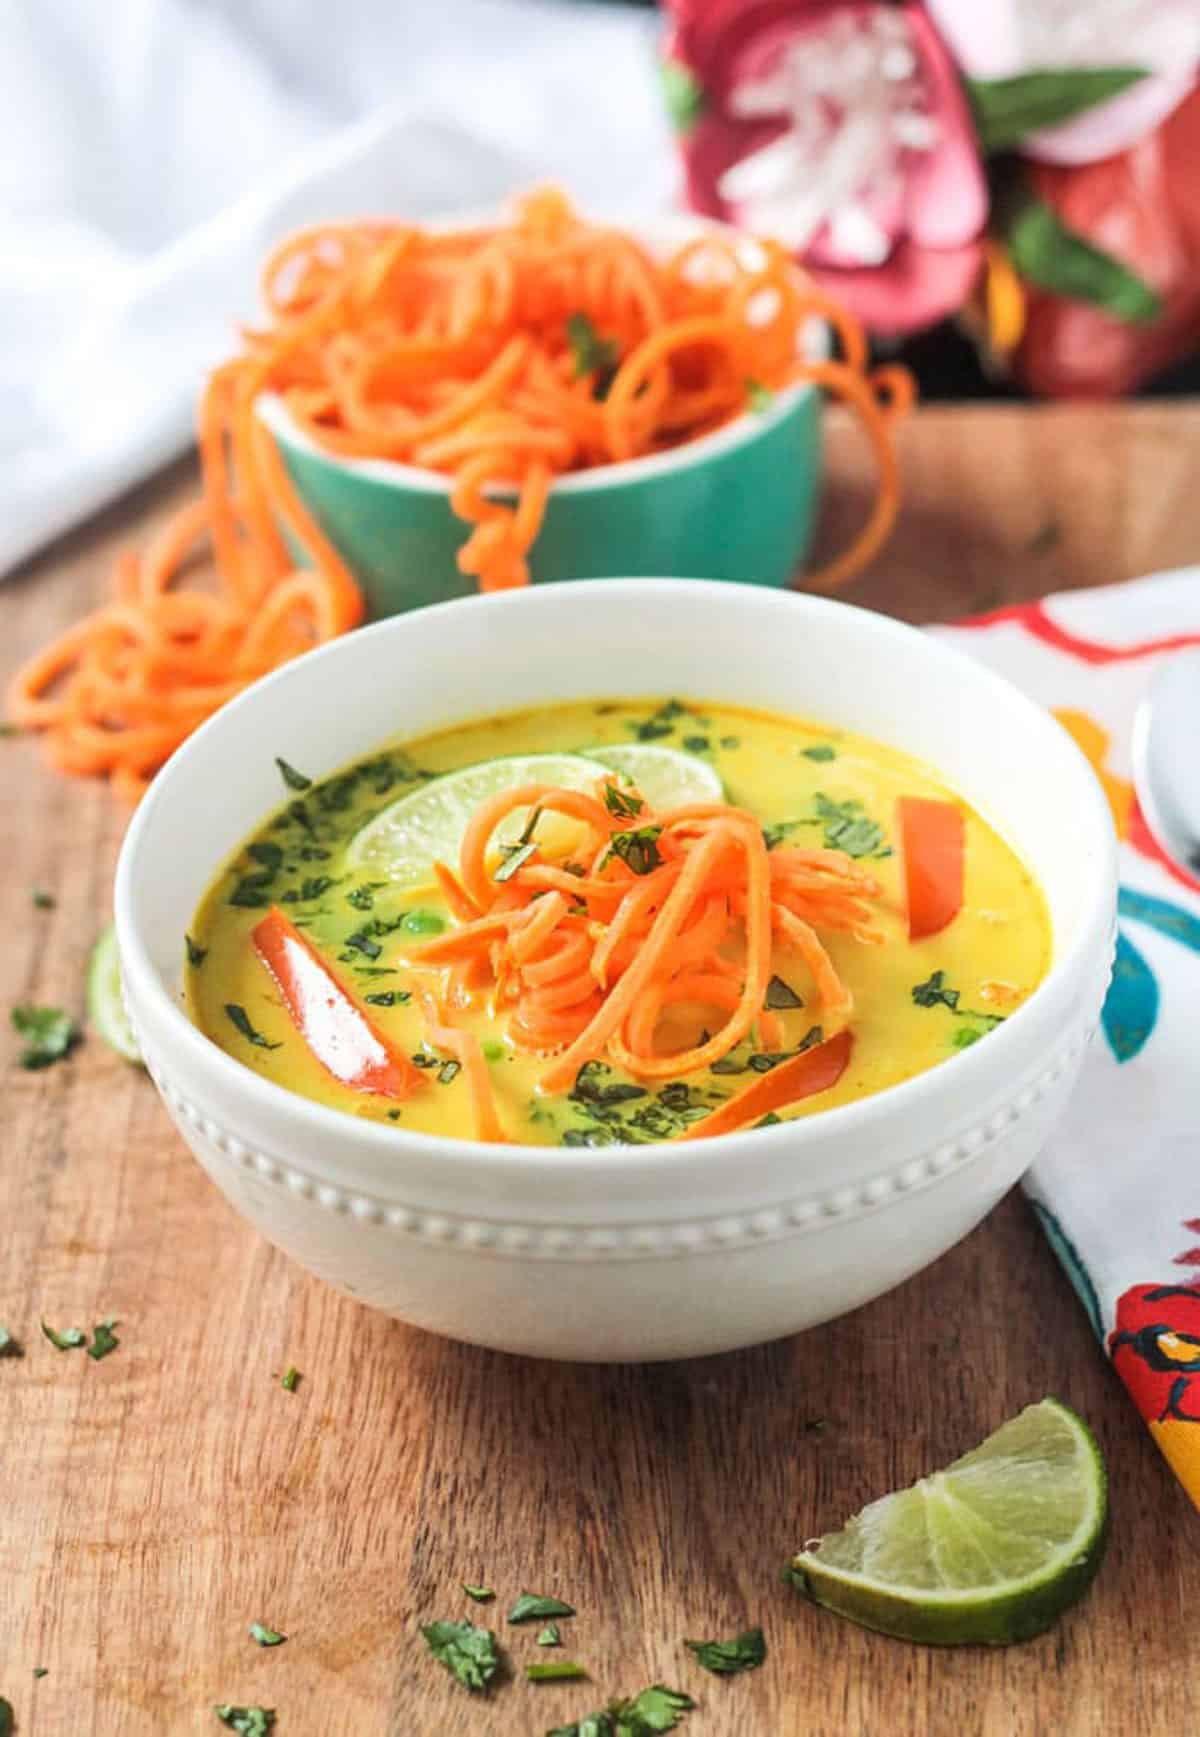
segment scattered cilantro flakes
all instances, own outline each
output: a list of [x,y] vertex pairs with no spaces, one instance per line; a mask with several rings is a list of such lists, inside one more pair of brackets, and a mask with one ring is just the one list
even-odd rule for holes
[[194,968],[200,968],[208,954],[208,949],[199,946],[191,936],[185,933],[185,945],[188,964]]
[[0,1357],[19,1358],[24,1355],[23,1348],[21,1344],[6,1327],[0,1325]]
[[43,1678],[49,1674],[48,1667],[34,1667],[32,1674],[35,1680]]
[[228,1704],[220,1704],[213,1707],[214,1712],[220,1722],[243,1737],[265,1737],[276,1725],[276,1714],[274,1709],[257,1706],[239,1706]]
[[619,818],[634,818],[644,809],[643,799],[633,791],[622,790],[614,780],[610,779],[602,787],[602,796],[605,807],[610,813]]
[[754,1129],[759,1129],[777,1125],[780,1125],[783,1119],[775,1111],[770,1111],[752,1125]]
[[98,1362],[119,1347],[120,1341],[115,1335],[113,1331],[117,1323],[115,1318],[107,1318],[94,1327],[92,1344],[88,1348],[88,1357]]
[[381,956],[382,948],[379,943],[362,930],[358,930],[346,937],[344,945],[348,950],[359,952],[373,962]]
[[737,749],[740,745],[740,738],[735,735],[725,735],[720,740],[720,747],[725,750],[732,750]]
[[586,1679],[588,1673],[584,1666],[575,1661],[563,1659],[550,1661],[529,1663],[524,1667],[527,1680],[534,1683],[541,1682],[579,1680]]
[[411,992],[400,990],[386,990],[364,995],[365,1002],[372,1005],[388,1007],[408,1002],[411,998]]
[[704,1668],[717,1675],[732,1675],[761,1666],[766,1656],[765,1639],[761,1627],[740,1632],[734,1639],[723,1641],[716,1640],[706,1641],[685,1640],[685,1644]]
[[911,996],[913,1003],[917,1006],[927,1008],[942,1004],[953,1010],[957,1009],[961,991],[946,984],[944,970],[935,970],[926,981],[912,987]]
[[768,409],[774,400],[774,393],[757,379],[750,377],[745,380],[746,395],[748,407],[755,413],[761,413]]
[[696,1705],[686,1693],[655,1683],[631,1699],[614,1699],[603,1709],[567,1726],[555,1727],[545,1737],[654,1737],[675,1729],[684,1715]]
[[78,1328],[70,1328],[60,1333],[52,1327],[43,1319],[40,1323],[42,1333],[57,1350],[64,1351],[81,1347],[86,1344],[86,1335]]
[[485,1691],[499,1667],[499,1657],[494,1632],[468,1622],[437,1621],[421,1626],[421,1632],[434,1657],[466,1688],[475,1692]]
[[711,747],[711,738],[705,735],[689,735],[682,739],[682,748],[691,754],[700,754],[708,752]]
[[48,910],[56,908],[56,899],[52,894],[38,887],[33,887],[31,891],[31,903],[35,908]]
[[10,1702],[0,1695],[0,1737],[10,1737],[15,1728],[15,1716]]
[[286,1635],[256,1621],[249,1624],[248,1633],[251,1639],[261,1647],[270,1648],[283,1644],[288,1639]]
[[971,1046],[986,1034],[988,1028],[980,1029],[964,1025],[956,1029],[951,1038],[951,1044],[954,1049],[960,1050]]
[[496,1593],[494,1589],[485,1585],[471,1585],[463,1582],[462,1589],[467,1597],[478,1603],[487,1603],[495,1599]]
[[540,1647],[556,1647],[561,1645],[561,1633],[557,1624],[552,1622],[543,1627],[536,1638],[536,1644]]
[[769,979],[764,1000],[765,1008],[775,1010],[797,1009],[804,1007],[804,1001],[795,990],[776,974]]
[[646,875],[661,865],[663,860],[657,844],[662,831],[662,826],[645,826],[635,830],[616,832],[611,835],[604,861],[613,855],[617,856],[638,876]]
[[224,1011],[238,1032],[256,1047],[271,1050],[281,1047],[281,1043],[270,1041],[254,1027],[244,1007],[238,1004],[228,1003],[224,1005]]
[[644,742],[660,739],[673,734],[679,719],[690,715],[687,708],[677,699],[667,699],[651,717],[629,725],[637,740]]
[[540,1619],[570,1617],[576,1614],[574,1607],[563,1601],[552,1596],[523,1592],[514,1602],[508,1612],[508,1620],[515,1624]]
[[28,1070],[36,1070],[49,1066],[65,1057],[80,1039],[80,1029],[68,1013],[57,1008],[26,1004],[14,1008],[11,1013],[11,1023],[26,1044],[19,1057],[20,1066]]
[[289,789],[299,792],[306,791],[312,787],[313,780],[297,770],[281,757],[275,756],[275,763],[285,784]]
[[281,1387],[288,1392],[295,1392],[301,1379],[301,1372],[294,1366],[289,1365],[281,1379]]
[[802,755],[813,762],[824,763],[836,759],[836,750],[831,744],[815,744],[801,750]]
[[852,798],[839,803],[819,791],[814,798],[816,817],[823,825],[825,848],[838,849],[855,858],[885,854],[888,848],[882,827],[865,814],[862,803]]

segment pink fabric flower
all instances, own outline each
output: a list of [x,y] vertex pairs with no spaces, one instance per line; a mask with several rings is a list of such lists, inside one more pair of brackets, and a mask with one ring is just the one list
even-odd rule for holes
[[960,307],[978,273],[987,195],[969,115],[952,64],[921,7],[828,0],[666,0],[675,24],[667,53],[692,72],[703,92],[703,108],[682,144],[689,200],[695,208],[783,241],[826,288],[877,332],[903,333],[931,323]]
[[1149,74],[1116,96],[1059,125],[1029,135],[1020,148],[1024,154],[1050,163],[1087,164],[1123,151],[1154,130],[1194,87],[1200,67],[1200,5],[1197,0],[927,0],[928,10],[966,75],[975,80],[1000,80],[1028,72],[1084,67],[1141,67]]

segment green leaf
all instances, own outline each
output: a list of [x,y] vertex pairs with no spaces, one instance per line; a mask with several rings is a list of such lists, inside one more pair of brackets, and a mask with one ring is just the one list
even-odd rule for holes
[[653,1684],[630,1701],[614,1703],[617,1737],[645,1737],[649,1733],[657,1734],[674,1730],[685,1713],[694,1708],[696,1703],[689,1695],[660,1684]]
[[965,80],[982,151],[986,154],[1011,149],[1030,133],[1058,124],[1106,101],[1148,75],[1146,69],[1133,67],[1065,67],[1052,70],[1037,70],[998,80]]
[[0,1695],[0,1737],[10,1737],[15,1728],[15,1716],[10,1702]]
[[637,875],[645,875],[661,865],[663,860],[658,847],[658,840],[662,831],[662,826],[645,826],[635,830],[616,832],[611,835],[604,861],[615,854]]
[[189,934],[185,934],[185,940],[186,954],[189,965],[194,968],[201,966],[207,956],[208,949],[200,947]]
[[642,798],[632,791],[622,790],[616,782],[615,775],[602,785],[602,796],[605,808],[617,818],[634,818],[641,812],[644,806]]
[[745,383],[748,407],[752,411],[758,415],[769,409],[774,400],[774,393],[761,382],[754,378],[748,377]]
[[277,756],[274,761],[286,786],[294,791],[303,791],[309,789],[314,781],[297,770],[282,758]]
[[468,1598],[478,1603],[485,1603],[494,1600],[496,1596],[495,1589],[482,1585],[471,1585],[463,1583],[462,1589]]
[[526,1678],[531,1682],[577,1680],[586,1679],[587,1674],[586,1668],[577,1662],[569,1660],[556,1660],[526,1664],[525,1669]]
[[672,124],[679,134],[684,135],[691,131],[706,111],[707,101],[703,87],[692,71],[674,58],[663,57],[660,63],[660,77],[663,96]]
[[944,970],[937,970],[924,982],[912,987],[910,995],[915,1006],[929,1008],[942,1004],[953,1010],[957,1008],[961,992],[946,984]]
[[281,1043],[270,1041],[254,1027],[244,1007],[238,1004],[224,1004],[224,1011],[239,1033],[254,1046],[269,1050],[281,1047]]
[[17,1358],[23,1356],[23,1349],[21,1345],[6,1327],[0,1325],[0,1358],[8,1357]]
[[831,744],[815,744],[801,750],[802,755],[812,761],[822,763],[831,761],[836,758],[836,751]]
[[11,1022],[26,1044],[19,1058],[21,1067],[30,1070],[44,1068],[65,1057],[80,1038],[79,1028],[71,1017],[62,1009],[26,1004],[12,1009]]
[[421,1632],[434,1656],[460,1683],[473,1692],[484,1691],[498,1669],[499,1661],[495,1634],[491,1631],[467,1622],[437,1621],[421,1627]]
[[727,1641],[700,1641],[686,1640],[685,1644],[703,1667],[717,1675],[730,1675],[758,1667],[766,1657],[765,1639],[761,1628],[752,1628]]
[[101,1360],[117,1348],[120,1342],[113,1332],[116,1322],[115,1318],[109,1318],[97,1324],[93,1330],[93,1342],[88,1348],[88,1357],[95,1361]]
[[296,1391],[301,1375],[298,1369],[294,1366],[289,1366],[281,1379],[281,1385],[284,1390],[290,1392]]
[[56,902],[54,896],[41,888],[35,887],[31,890],[31,902],[35,908],[47,910],[55,908]]
[[570,314],[566,321],[566,336],[573,356],[575,379],[590,375],[595,376],[594,396],[601,398],[605,396],[619,364],[619,352],[617,344],[613,340],[601,337],[587,314],[579,311]]
[[803,999],[779,976],[775,975],[770,978],[766,991],[764,1005],[767,1009],[774,1010],[799,1009],[804,1006]]
[[271,1648],[283,1644],[287,1639],[286,1635],[256,1621],[250,1624],[248,1630],[249,1635],[260,1647]]
[[561,1633],[556,1623],[548,1623],[539,1633],[536,1639],[536,1644],[541,1647],[552,1647],[561,1645]]
[[83,1331],[77,1328],[71,1328],[60,1333],[43,1320],[40,1323],[43,1334],[56,1349],[63,1351],[81,1347],[86,1344],[86,1336]]
[[826,848],[841,850],[852,857],[857,858],[886,853],[886,840],[882,827],[864,813],[862,804],[854,798],[838,803],[819,791],[814,798],[816,816],[824,826],[824,841]]
[[563,1617],[570,1617],[576,1615],[574,1607],[555,1597],[523,1592],[508,1610],[508,1621],[517,1623]]
[[1033,284],[1062,297],[1095,305],[1121,320],[1134,324],[1153,323],[1164,309],[1160,295],[1113,255],[1101,250],[1064,224],[1050,206],[1032,197],[1020,206],[1008,227],[1007,243],[1012,262],[1019,274]]
[[274,1709],[257,1706],[239,1706],[228,1704],[214,1705],[213,1710],[220,1722],[244,1737],[265,1737],[275,1726],[276,1714]]

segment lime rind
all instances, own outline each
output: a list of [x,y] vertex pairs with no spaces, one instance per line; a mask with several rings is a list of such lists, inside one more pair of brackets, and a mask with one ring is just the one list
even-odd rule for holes
[[795,1558],[787,1578],[812,1601],[884,1634],[934,1644],[1009,1644],[1044,1632],[1084,1591],[1100,1566],[1107,1532],[1107,1480],[1102,1453],[1086,1423],[1058,1401],[1049,1398],[1021,1413],[952,1465],[906,1489],[880,1499]]
[[133,1028],[125,1008],[121,985],[119,957],[114,925],[109,924],[101,934],[92,951],[87,971],[87,1005],[89,1021],[106,1044],[125,1060],[133,1064],[142,1064],[142,1057]]

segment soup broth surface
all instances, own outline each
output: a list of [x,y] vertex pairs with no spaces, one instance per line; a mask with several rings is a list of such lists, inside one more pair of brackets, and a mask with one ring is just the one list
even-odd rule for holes
[[[852,1059],[836,1085],[782,1113],[803,1116],[868,1096],[956,1056],[1013,1013],[1046,975],[1051,955],[1051,928],[1040,891],[1012,848],[929,768],[876,741],[791,718],[705,703],[610,701],[554,705],[486,719],[393,745],[306,789],[294,771],[281,806],[219,873],[198,909],[189,938],[186,990],[190,1016],[209,1039],[264,1077],[323,1104],[402,1129],[470,1138],[474,1130],[463,1072],[427,1046],[415,988],[431,977],[402,963],[411,946],[454,925],[436,883],[399,890],[378,876],[350,870],[345,853],[357,832],[378,812],[436,775],[503,756],[571,751],[642,740],[692,753],[716,768],[730,800],[760,820],[768,843],[843,848],[879,879],[884,891],[875,919],[886,940],[875,946],[826,930],[820,936],[854,998]],[[484,997],[453,1020],[482,1039],[504,1128],[514,1142],[572,1146],[668,1139],[771,1068],[771,1059],[749,1039],[719,1066],[666,1085],[647,1081],[645,1095],[607,1104],[587,1089],[545,1096],[537,1090],[545,1059],[516,1049]],[[288,914],[362,1003],[380,1032],[417,1060],[426,1074],[424,1087],[399,1105],[343,1086],[313,1057],[253,946],[252,931],[273,903]],[[908,940],[894,816],[901,795],[953,800],[965,815],[965,888],[962,909],[943,932],[916,942]],[[773,967],[803,1006],[781,1010],[789,1053],[821,1022],[812,978],[796,957],[780,955]],[[704,1011],[684,1007],[668,1014],[678,1046],[696,1042]],[[606,1083],[629,1080],[616,1069]]]

